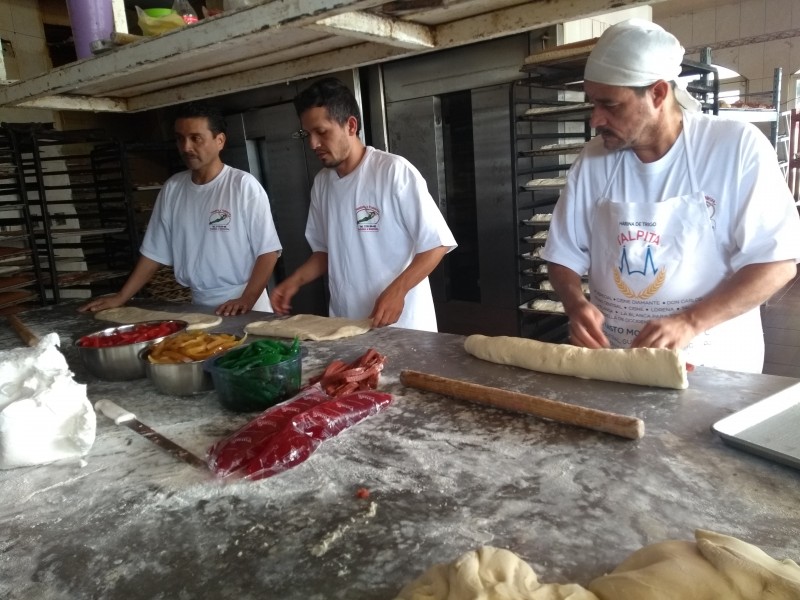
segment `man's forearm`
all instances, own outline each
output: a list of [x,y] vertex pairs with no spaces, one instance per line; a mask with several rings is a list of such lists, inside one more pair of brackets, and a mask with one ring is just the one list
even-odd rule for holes
[[721,284],[707,297],[688,308],[684,314],[697,332],[705,331],[721,323],[736,317],[762,304],[796,275],[797,270],[794,259],[769,263],[758,263],[745,266]]
[[396,285],[406,293],[415,287],[433,271],[447,253],[450,248],[446,246],[441,246],[415,255],[411,262],[395,279],[391,285]]
[[298,286],[302,286],[326,274],[328,270],[328,253],[324,252],[314,252],[295,272],[291,274],[289,278],[293,280]]
[[121,298],[126,302],[132,298],[153,276],[162,265],[143,255],[141,255],[134,269],[118,293]]
[[259,256],[256,260],[249,280],[241,296],[250,299],[254,304],[266,288],[273,271],[279,255],[278,251],[265,253]]
[[582,286],[582,280],[581,276],[571,269],[562,265],[555,263],[548,263],[548,278],[558,296],[565,308],[565,312],[569,315],[572,309],[576,307],[580,304],[587,301]]

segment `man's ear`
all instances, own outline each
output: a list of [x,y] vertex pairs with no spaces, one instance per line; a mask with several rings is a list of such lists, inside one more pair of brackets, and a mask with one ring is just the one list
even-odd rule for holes
[[358,119],[354,116],[349,116],[347,120],[347,131],[349,135],[356,136],[358,131]]
[[665,101],[672,92],[670,83],[664,80],[660,80],[651,85],[651,89],[650,87],[654,106],[657,108],[661,107]]
[[216,136],[215,140],[216,139],[220,149],[224,148],[226,141],[226,134],[222,132],[221,132]]

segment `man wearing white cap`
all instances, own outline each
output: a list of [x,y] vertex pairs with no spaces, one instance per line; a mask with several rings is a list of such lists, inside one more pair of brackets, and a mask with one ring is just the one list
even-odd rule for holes
[[[572,343],[586,347],[663,347],[683,350],[688,363],[740,371],[762,372],[764,348],[759,306],[795,276],[800,250],[800,219],[768,138],[752,125],[696,112],[699,105],[678,82],[684,50],[676,38],[652,22],[634,19],[612,26],[602,35],[586,63],[584,91],[594,106],[590,122],[598,135],[588,143],[568,173],[567,183],[556,206],[543,256],[549,263],[549,277],[566,310]],[[581,276],[588,273],[591,303],[581,291]]]

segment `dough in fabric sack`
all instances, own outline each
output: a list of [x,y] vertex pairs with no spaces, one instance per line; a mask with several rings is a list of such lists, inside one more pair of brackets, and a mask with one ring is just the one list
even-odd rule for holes
[[356,320],[338,317],[325,317],[314,315],[302,314],[283,319],[278,319],[267,321],[256,321],[249,324],[245,328],[246,332],[253,335],[272,337],[298,338],[302,340],[320,341],[341,339],[367,333],[372,327],[371,319]]
[[96,319],[125,324],[157,320],[181,320],[189,323],[187,330],[204,329],[214,327],[222,323],[223,319],[219,316],[200,313],[187,313],[153,310],[125,306],[98,311],[95,315]]
[[686,390],[688,384],[686,364],[678,351],[652,348],[618,349],[589,349],[566,344],[553,344],[524,338],[503,336],[491,337],[480,335],[472,335],[467,338],[464,345],[467,352],[483,360],[547,373],[593,379]]

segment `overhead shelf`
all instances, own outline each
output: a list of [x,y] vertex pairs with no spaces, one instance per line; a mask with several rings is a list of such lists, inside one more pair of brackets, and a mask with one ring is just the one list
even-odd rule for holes
[[[437,0],[419,1],[349,0],[298,0],[293,2],[269,1],[211,17],[190,26],[121,46],[96,56],[65,65],[40,76],[0,86],[0,106],[112,112],[135,112],[178,104],[188,100],[212,97],[354,68],[404,57],[516,34],[610,10],[593,0],[577,0],[567,3],[544,0]],[[614,9],[643,4],[642,0],[620,0],[614,3]]]

